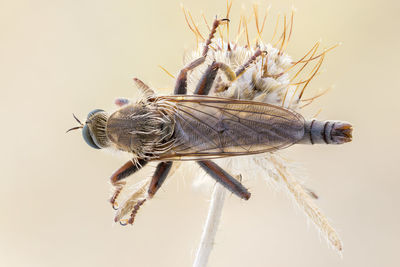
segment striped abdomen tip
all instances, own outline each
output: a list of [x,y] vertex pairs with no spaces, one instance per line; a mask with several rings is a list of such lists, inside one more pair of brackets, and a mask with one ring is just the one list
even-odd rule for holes
[[331,140],[332,140],[334,144],[341,144],[349,142],[353,141],[352,140],[352,133],[353,129],[351,124],[344,122],[339,121],[339,122],[334,123],[334,124],[331,131]]
[[352,141],[352,131],[353,129],[351,124],[347,122],[339,121],[326,121],[310,120],[305,122],[304,135],[302,139],[297,143],[308,144],[341,144],[346,143]]

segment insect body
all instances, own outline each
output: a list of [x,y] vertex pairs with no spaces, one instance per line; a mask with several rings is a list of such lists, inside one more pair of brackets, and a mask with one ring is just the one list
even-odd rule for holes
[[236,80],[256,58],[263,53],[259,50],[235,72],[222,62],[213,62],[205,72],[199,82],[193,95],[186,95],[187,87],[187,74],[205,61],[211,41],[217,27],[224,20],[215,20],[201,57],[195,60],[182,69],[177,79],[173,96],[157,96],[149,87],[139,80],[134,80],[146,97],[134,104],[124,99],[117,100],[120,109],[110,115],[102,110],[95,110],[90,113],[85,124],[74,128],[83,128],[83,137],[90,146],[100,149],[110,147],[131,153],[134,157],[112,175],[111,180],[116,189],[111,201],[114,206],[117,197],[125,184],[124,179],[151,161],[159,161],[155,172],[147,188],[147,196],[133,201],[131,205],[125,205],[122,215],[116,217],[117,222],[126,212],[132,212],[128,223],[133,223],[134,217],[142,204],[156,193],[166,178],[174,161],[192,160],[197,162],[209,175],[239,197],[246,200],[250,198],[250,192],[236,179],[213,162],[211,159],[265,153],[285,148],[294,144],[340,144],[351,141],[352,128],[350,124],[338,121],[328,121],[306,120],[297,112],[274,105],[253,101],[207,96],[213,84],[217,72],[221,71],[230,82]]
[[280,107],[258,102],[194,95],[186,96],[166,96],[158,97],[134,104],[128,104],[109,116],[103,111],[93,112],[87,121],[93,141],[101,147],[113,146],[117,149],[133,153],[137,158],[148,160],[200,160],[263,153],[284,148],[296,143],[311,144],[317,143],[340,144],[351,140],[351,127],[348,123],[329,121],[324,122],[313,120],[308,122],[298,113]]

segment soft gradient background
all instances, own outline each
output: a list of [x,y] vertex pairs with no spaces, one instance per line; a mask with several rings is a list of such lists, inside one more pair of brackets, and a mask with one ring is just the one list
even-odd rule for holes
[[[191,266],[207,211],[209,194],[193,189],[191,180],[180,177],[171,178],[154,200],[147,203],[140,212],[134,227],[123,227],[113,223],[113,211],[108,202],[110,187],[107,177],[126,160],[89,148],[78,131],[65,135],[65,130],[75,125],[71,112],[82,118],[94,108],[113,109],[113,99],[118,96],[133,96],[135,89],[131,80],[135,76],[157,88],[173,88],[173,80],[156,67],[160,64],[176,74],[182,65],[183,51],[194,46],[194,37],[185,25],[179,1],[114,1],[84,0],[78,1],[52,0],[0,2],[0,97],[1,125],[0,245],[0,266]],[[335,85],[335,89],[306,109],[306,114],[314,114],[322,107],[321,119],[341,119],[351,121],[355,129],[353,142],[344,146],[292,147],[286,154],[304,164],[309,174],[308,185],[320,195],[319,205],[328,216],[343,238],[344,252],[342,259],[320,239],[316,230],[283,194],[274,192],[262,179],[245,181],[253,194],[248,203],[228,196],[214,250],[208,266],[399,266],[400,212],[399,137],[400,133],[399,120],[400,5],[398,1],[365,0],[361,1],[270,1],[260,4],[260,11],[270,3],[272,7],[265,31],[266,40],[271,37],[277,14],[281,12],[289,13],[292,3],[298,8],[292,40],[287,50],[294,58],[300,58],[320,37],[324,47],[343,41],[342,46],[329,53],[324,64],[325,72],[310,84],[310,91]],[[182,1],[198,20],[202,9],[209,19],[225,13],[225,0],[205,0],[201,1]],[[253,1],[238,0],[234,3],[231,20],[238,22],[242,3],[249,9]]]

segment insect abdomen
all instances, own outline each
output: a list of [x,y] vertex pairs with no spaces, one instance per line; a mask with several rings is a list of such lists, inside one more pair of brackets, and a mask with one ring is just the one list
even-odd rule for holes
[[312,120],[306,121],[304,125],[305,129],[303,138],[297,143],[301,144],[341,144],[352,141],[352,127],[349,123],[340,121],[319,121],[314,119]]

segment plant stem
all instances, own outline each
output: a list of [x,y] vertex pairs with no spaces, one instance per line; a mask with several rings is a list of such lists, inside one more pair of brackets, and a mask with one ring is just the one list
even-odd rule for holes
[[196,255],[193,265],[193,267],[205,267],[207,264],[209,256],[213,248],[216,234],[219,224],[223,206],[225,198],[225,193],[226,189],[217,183],[214,188],[209,208],[208,214],[202,234],[201,239]]

